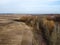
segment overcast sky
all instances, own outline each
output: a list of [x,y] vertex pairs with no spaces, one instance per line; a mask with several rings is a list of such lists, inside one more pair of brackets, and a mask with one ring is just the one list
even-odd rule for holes
[[0,13],[18,13],[22,14],[20,13],[25,14],[49,14],[47,13],[52,14],[50,13],[55,14],[60,14],[60,0],[0,0]]

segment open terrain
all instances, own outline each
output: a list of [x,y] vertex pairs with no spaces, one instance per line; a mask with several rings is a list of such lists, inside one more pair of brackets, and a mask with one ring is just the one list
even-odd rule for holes
[[33,15],[31,14],[0,14],[0,45],[60,45],[60,14],[44,14],[46,15],[42,14],[38,15],[38,14]]

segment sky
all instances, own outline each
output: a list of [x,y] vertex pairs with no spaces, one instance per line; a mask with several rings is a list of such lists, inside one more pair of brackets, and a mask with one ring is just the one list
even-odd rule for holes
[[60,14],[60,0],[0,0],[0,13],[14,13],[27,14]]

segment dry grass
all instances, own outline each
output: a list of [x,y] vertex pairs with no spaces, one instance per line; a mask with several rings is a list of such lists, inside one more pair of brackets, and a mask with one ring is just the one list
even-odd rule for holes
[[[47,19],[48,16],[47,15],[45,16],[46,15],[40,16],[42,15],[38,16],[40,15],[37,16],[27,15],[0,15],[0,45],[57,45],[57,44],[53,44],[56,43],[60,44],[58,40],[57,41],[57,42],[52,41],[54,42],[50,42],[52,39],[53,41],[54,35],[52,34],[56,33],[52,30],[54,30],[55,22],[52,20]],[[50,14],[49,17],[50,19]],[[60,40],[60,37],[58,37],[59,38]],[[55,34],[55,36],[56,36],[56,35]],[[56,41],[55,39],[54,40]]]

